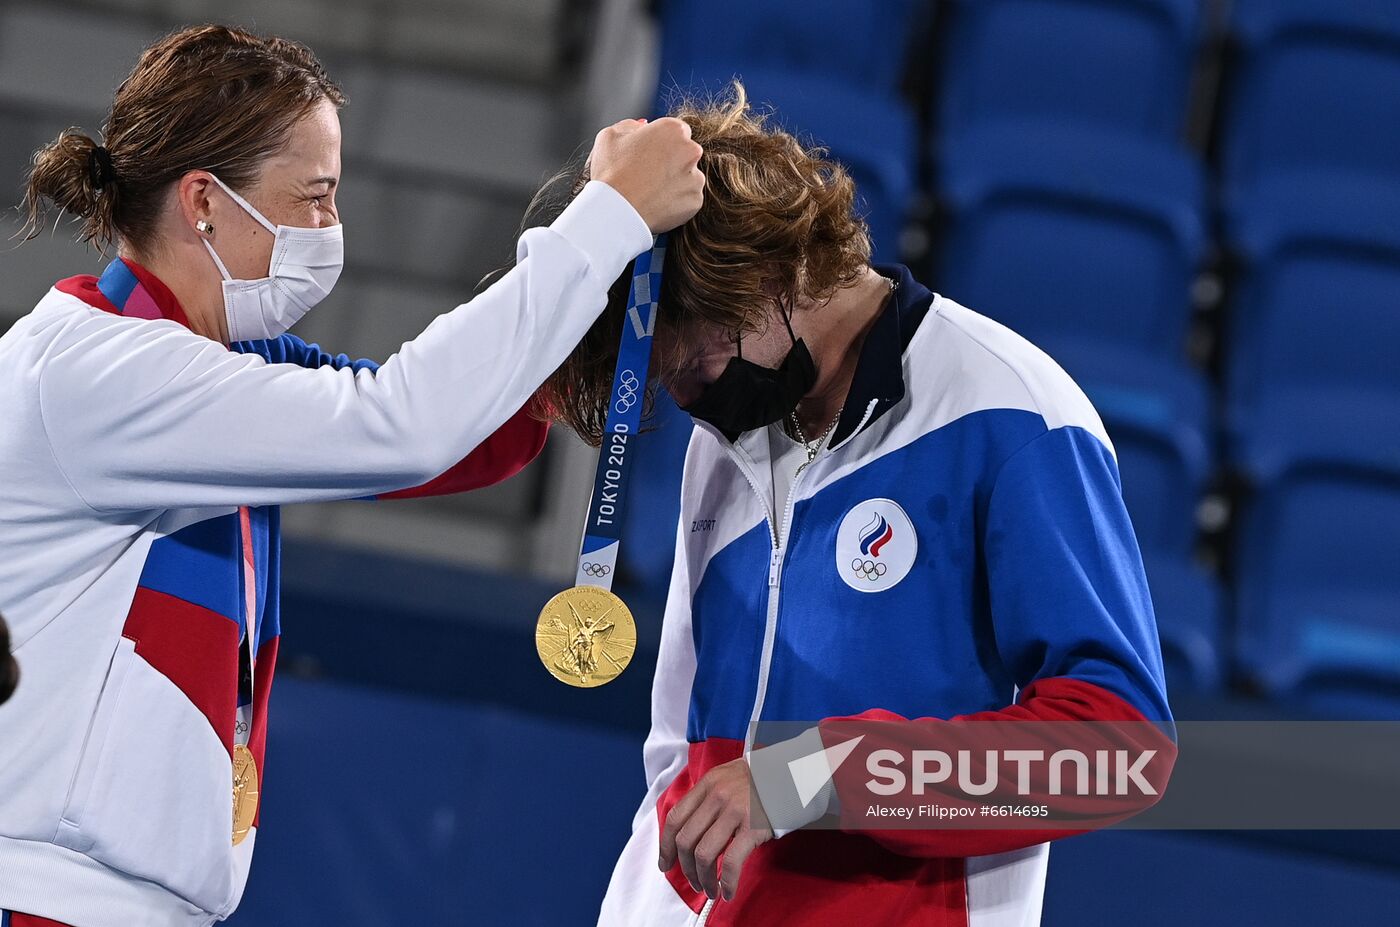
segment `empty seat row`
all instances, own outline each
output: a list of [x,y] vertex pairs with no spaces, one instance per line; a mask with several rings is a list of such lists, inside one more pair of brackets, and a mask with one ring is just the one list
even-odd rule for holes
[[[1007,121],[1045,120],[1175,145],[1186,137],[1199,82],[1200,66],[1215,29],[1208,0],[895,0],[878,4],[776,0],[670,0],[662,5],[662,94],[705,86],[716,90],[736,74],[747,79],[759,100],[800,111],[791,121],[826,144],[864,178],[879,251],[894,254],[917,162],[913,110],[901,94],[901,77],[926,78],[935,96],[932,125],[934,162],[956,154],[987,126]],[[1234,0],[1226,27],[1231,40],[1220,103],[1221,186],[1228,202],[1276,170],[1319,169],[1400,179],[1400,5],[1387,0]],[[932,45],[927,42],[931,20],[939,26]]]

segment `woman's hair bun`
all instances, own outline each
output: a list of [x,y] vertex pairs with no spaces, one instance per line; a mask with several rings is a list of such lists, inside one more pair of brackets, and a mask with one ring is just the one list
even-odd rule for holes
[[116,236],[112,223],[112,204],[117,188],[116,175],[109,153],[88,135],[75,128],[65,129],[54,141],[34,153],[28,175],[23,208],[27,215],[26,237],[31,238],[39,232],[48,203],[82,220],[84,240],[110,241]]

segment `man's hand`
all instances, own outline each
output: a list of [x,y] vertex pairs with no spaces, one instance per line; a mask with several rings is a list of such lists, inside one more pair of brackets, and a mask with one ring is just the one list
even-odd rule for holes
[[624,120],[602,130],[597,134],[589,160],[591,178],[605,182],[626,198],[655,234],[668,231],[691,219],[702,205],[705,179],[697,166],[703,148],[692,140],[690,125],[676,118],[663,118],[646,124],[636,120]]
[[[660,869],[667,872],[678,860],[693,889],[704,892],[708,897],[732,900],[737,890],[742,867],[753,849],[773,838],[773,832],[761,805],[755,800],[748,763],[742,757],[712,769],[669,811],[660,840]],[[722,856],[722,872],[715,871]]]

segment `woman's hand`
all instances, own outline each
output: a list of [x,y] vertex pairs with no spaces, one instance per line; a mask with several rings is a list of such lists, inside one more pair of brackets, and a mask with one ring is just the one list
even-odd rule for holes
[[[741,757],[710,770],[674,807],[667,816],[660,840],[659,869],[666,872],[678,861],[692,888],[714,898],[732,899],[737,890],[742,866],[754,848],[772,839],[774,835],[764,810],[755,799],[749,767],[745,759]],[[716,870],[722,856],[722,869]]]
[[667,117],[645,124],[636,120],[625,120],[599,131],[589,158],[590,176],[611,186],[629,202],[654,233],[669,231],[692,218],[702,205],[705,179],[697,166],[703,148],[692,140],[690,126],[679,119]]

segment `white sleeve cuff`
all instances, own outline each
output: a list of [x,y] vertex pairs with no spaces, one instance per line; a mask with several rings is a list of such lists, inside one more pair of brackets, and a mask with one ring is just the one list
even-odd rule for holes
[[[828,814],[834,813],[838,805],[830,767],[826,761],[823,742],[818,727],[811,727],[796,737],[765,747],[752,750],[747,757],[755,790],[775,836],[779,837],[817,821]],[[798,767],[793,765],[795,761],[803,761]]]
[[595,272],[609,284],[623,273],[628,262],[652,247],[653,237],[646,223],[626,199],[606,183],[594,180],[588,182],[576,198],[552,224],[551,229],[584,253]]

